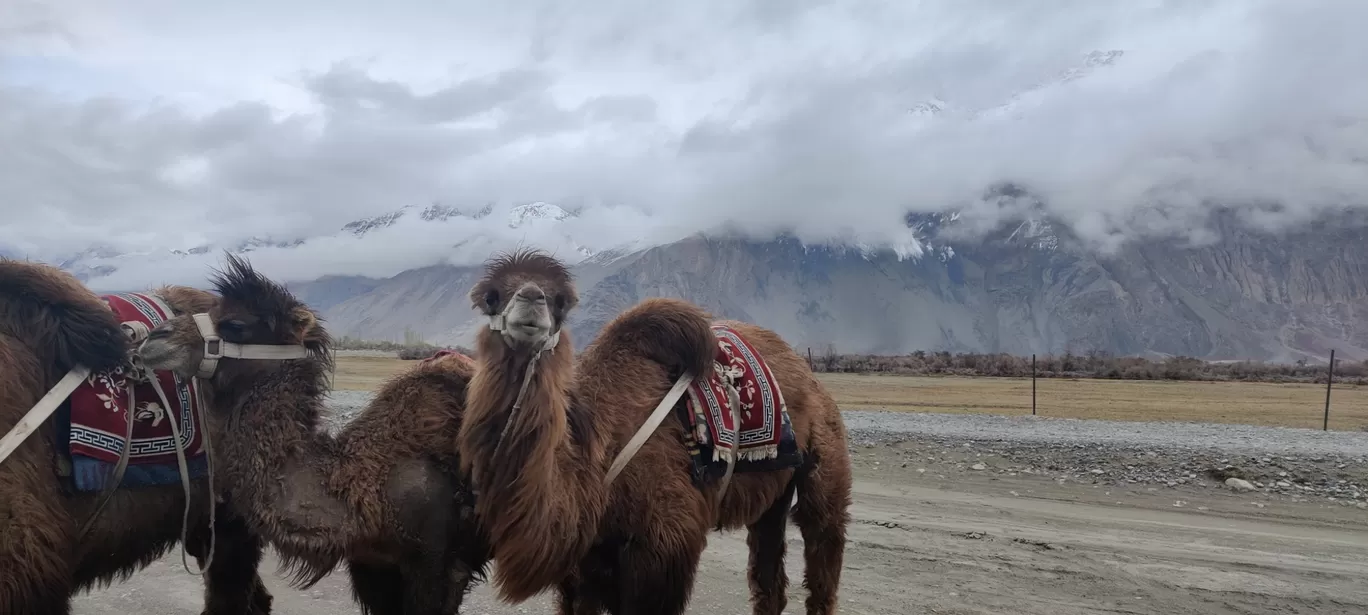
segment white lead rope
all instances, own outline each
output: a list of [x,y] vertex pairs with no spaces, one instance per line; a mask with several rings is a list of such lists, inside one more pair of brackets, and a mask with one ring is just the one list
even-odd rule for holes
[[205,449],[208,472],[207,498],[209,509],[209,530],[210,546],[204,566],[197,572],[190,569],[186,555],[186,544],[192,498],[191,480],[184,448],[181,443],[181,431],[172,406],[160,382],[155,373],[150,373],[151,382],[163,406],[168,410],[166,414],[174,441],[178,468],[185,498],[183,512],[180,549],[183,568],[187,573],[202,575],[207,572],[212,564],[215,541],[214,533],[216,495],[212,472],[212,459],[209,453],[209,436],[205,431],[208,427],[203,415],[203,397],[199,388],[201,384],[196,378],[193,384],[196,394],[195,403],[199,406],[191,418],[198,417],[201,441]]

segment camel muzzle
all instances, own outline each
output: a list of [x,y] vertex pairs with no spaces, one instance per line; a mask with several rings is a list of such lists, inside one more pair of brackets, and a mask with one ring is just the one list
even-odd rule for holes
[[509,345],[541,345],[544,352],[555,348],[559,338],[559,330],[555,325],[544,295],[537,289],[524,287],[507,304],[501,313],[490,315],[489,329],[499,333]]

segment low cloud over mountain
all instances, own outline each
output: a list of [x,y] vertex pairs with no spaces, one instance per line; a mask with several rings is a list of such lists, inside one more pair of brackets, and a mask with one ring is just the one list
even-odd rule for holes
[[[1287,338],[1357,340],[1354,285],[1329,278],[1357,275],[1355,249],[1314,229],[1362,211],[1368,200],[1368,85],[1368,39],[1359,34],[1368,5],[1354,0],[1220,0],[1196,3],[1073,3],[1066,7],[973,2],[699,2],[569,9],[527,2],[408,4],[380,14],[312,0],[281,5],[250,1],[209,6],[24,1],[0,11],[0,189],[5,201],[0,251],[64,264],[98,288],[125,288],[165,282],[200,283],[222,250],[247,251],[268,274],[300,284],[328,278],[379,281],[476,265],[497,250],[540,245],[602,277],[604,297],[675,291],[669,283],[633,278],[637,266],[678,277],[713,258],[735,288],[688,286],[704,300],[761,319],[797,319],[785,326],[809,339],[868,336],[869,346],[1050,347],[1084,337],[1117,349],[1216,353],[1311,351],[1326,344]],[[905,323],[884,333],[827,326],[859,316]],[[988,318],[1005,293],[1027,293],[1037,303]],[[802,319],[776,307],[822,293]],[[885,298],[843,308],[846,295]],[[357,322],[377,317],[356,306]]]

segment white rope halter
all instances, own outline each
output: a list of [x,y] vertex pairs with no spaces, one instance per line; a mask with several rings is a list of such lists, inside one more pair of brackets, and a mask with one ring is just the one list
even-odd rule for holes
[[219,335],[208,313],[195,313],[192,317],[204,341],[204,354],[196,378],[208,378],[214,376],[220,359],[227,358],[258,360],[278,360],[301,359],[309,356],[309,350],[302,345],[276,345],[240,344],[224,341]]

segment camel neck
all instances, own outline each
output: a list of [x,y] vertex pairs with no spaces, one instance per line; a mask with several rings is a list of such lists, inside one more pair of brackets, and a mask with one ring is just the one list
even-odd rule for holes
[[273,371],[259,370],[248,373],[225,374],[215,380],[210,391],[210,412],[220,417],[225,426],[226,455],[262,461],[262,457],[281,457],[289,455],[302,442],[312,439],[320,417],[322,388],[317,377],[318,366],[301,362],[278,365]]
[[565,342],[539,358],[523,399],[515,406],[532,355],[500,356],[498,347],[481,353],[482,361],[471,383],[460,437],[463,467],[480,493],[475,503],[499,561],[494,579],[502,596],[519,601],[554,584],[572,569],[591,543],[606,501],[602,469],[603,449],[594,438],[577,441],[571,406],[574,370],[572,349]]

